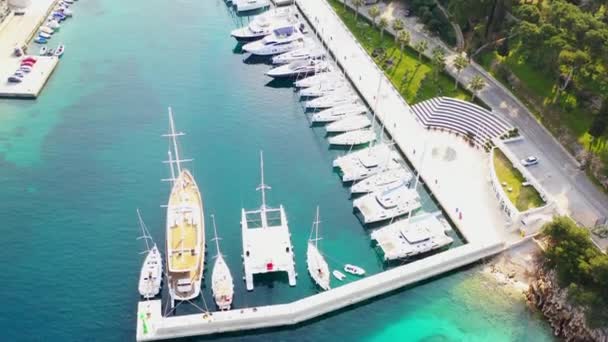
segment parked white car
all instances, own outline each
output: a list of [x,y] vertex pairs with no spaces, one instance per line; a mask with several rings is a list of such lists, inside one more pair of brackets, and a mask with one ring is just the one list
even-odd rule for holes
[[531,156],[530,156],[525,159],[521,160],[522,165],[526,166],[531,166],[537,164],[538,164],[539,161],[537,157]]

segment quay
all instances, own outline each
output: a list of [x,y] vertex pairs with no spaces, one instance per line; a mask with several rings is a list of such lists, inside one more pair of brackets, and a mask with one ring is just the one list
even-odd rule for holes
[[9,16],[3,24],[0,30],[0,98],[34,98],[38,97],[41,91],[54,71],[58,64],[58,58],[53,56],[49,57],[36,56],[38,51],[30,51],[25,55],[34,55],[38,60],[33,69],[30,73],[26,75],[21,83],[10,83],[6,80],[19,68],[20,62],[23,57],[15,57],[13,54],[15,47],[22,47],[27,46],[58,2],[58,0],[38,0],[32,2],[27,8],[25,14],[20,16]]
[[324,0],[295,0],[296,5],[359,93],[391,136],[399,150],[408,160],[414,169],[420,173],[420,181],[430,189],[433,197],[466,240],[466,244],[332,289],[290,303],[249,308],[239,308],[228,311],[166,317],[162,317],[161,300],[139,302],[137,316],[137,341],[148,341],[295,325],[337,310],[343,309],[374,297],[473,263],[501,252],[519,237],[506,229],[507,221],[491,188],[489,180],[491,171],[488,166],[488,154],[473,147],[456,136],[427,129],[419,122],[409,106]]

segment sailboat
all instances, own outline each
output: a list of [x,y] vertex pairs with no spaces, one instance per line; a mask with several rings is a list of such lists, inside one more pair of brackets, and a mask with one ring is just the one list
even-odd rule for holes
[[[309,273],[312,278],[319,287],[324,290],[330,290],[330,274],[328,265],[318,248],[318,242],[320,239],[318,235],[319,223],[319,208],[317,205],[316,216],[308,242],[307,253],[307,265]],[[312,237],[314,232],[314,238]]]
[[141,254],[146,254],[140,273],[138,288],[140,294],[143,298],[148,299],[153,298],[160,293],[162,277],[162,257],[155,243],[151,249],[148,240],[152,241],[152,239],[138,209],[137,213],[140,227],[142,231],[142,236],[137,239],[144,239],[146,246],[146,250]]
[[173,154],[170,150],[168,163],[170,165],[172,188],[167,205],[166,228],[166,253],[169,291],[173,305],[174,300],[188,300],[199,297],[204,266],[205,244],[205,226],[203,216],[203,204],[200,191],[192,174],[188,169],[182,169],[181,163],[192,159],[180,159],[176,138],[183,135],[182,131],[176,134],[171,107],[169,109],[170,133],[164,136],[171,137]]
[[217,254],[212,273],[212,290],[214,299],[219,309],[223,311],[230,309],[232,303],[234,292],[234,285],[232,276],[228,267],[220,251],[214,215],[211,215],[214,231],[214,239],[216,243]]

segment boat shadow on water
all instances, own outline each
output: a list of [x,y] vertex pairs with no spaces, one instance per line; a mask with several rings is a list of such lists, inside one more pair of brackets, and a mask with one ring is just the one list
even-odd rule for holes
[[281,284],[288,285],[289,281],[287,272],[273,272],[271,273],[254,274],[254,279],[253,280],[255,288],[264,287],[270,289],[274,288],[276,284]]
[[[243,62],[248,65],[257,65],[261,64],[272,65],[272,58],[268,56],[261,56],[252,54],[243,59]],[[246,52],[241,52],[242,55]]]
[[282,89],[293,88],[293,80],[287,79],[283,79],[275,78],[273,79],[264,85],[267,87],[278,89]]

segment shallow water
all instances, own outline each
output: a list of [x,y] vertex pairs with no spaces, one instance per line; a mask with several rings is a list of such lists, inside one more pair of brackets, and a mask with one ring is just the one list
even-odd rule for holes
[[[342,151],[329,150],[322,128],[311,129],[292,89],[281,86],[263,75],[269,66],[259,63],[246,63],[228,32],[248,19],[235,17],[222,0],[189,1],[89,0],[74,4],[75,16],[51,42],[66,44],[66,53],[39,100],[33,101],[0,101],[0,215],[3,219],[0,258],[5,263],[0,276],[0,326],[4,340],[130,340],[134,338],[138,275],[141,259],[135,208],[140,208],[153,236],[164,242],[163,208],[170,188],[159,180],[169,175],[164,160],[169,143],[160,136],[168,129],[166,106],[173,106],[177,127],[188,134],[180,140],[182,155],[196,159],[190,166],[204,195],[206,215],[215,213],[223,251],[237,283],[236,308],[291,301],[316,292],[305,270],[305,247],[316,205],[321,207],[322,246],[334,268],[349,261],[375,273],[383,268],[369,242],[368,234],[353,214],[348,192],[330,166],[332,159]],[[472,269],[458,272],[292,329],[226,336],[221,340],[334,340],[341,337],[383,341],[396,338],[423,341],[550,340],[549,330],[543,322],[530,314],[521,302],[486,281]],[[258,207],[260,198],[255,188],[259,182],[258,150],[264,149],[267,182],[274,188],[268,193],[269,205],[285,205],[297,257],[298,285],[294,289],[278,278],[263,278],[252,293],[245,293],[241,261],[240,209]],[[198,305],[213,307],[208,288],[203,288],[204,298]],[[193,311],[182,305],[178,313]],[[434,210],[432,202],[426,209]]]

